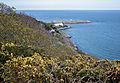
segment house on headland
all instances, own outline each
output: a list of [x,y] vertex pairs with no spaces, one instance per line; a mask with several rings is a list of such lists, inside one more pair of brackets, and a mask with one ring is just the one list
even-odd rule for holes
[[56,27],[64,27],[64,23],[60,22],[62,23],[54,23],[53,26]]

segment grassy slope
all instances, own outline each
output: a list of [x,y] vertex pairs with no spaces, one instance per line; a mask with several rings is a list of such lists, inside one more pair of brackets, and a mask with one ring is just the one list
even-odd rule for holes
[[87,55],[83,54],[78,54],[71,48],[66,44],[65,44],[60,41],[62,38],[57,37],[50,34],[44,29],[48,28],[46,24],[41,22],[39,22],[33,18],[22,14],[0,14],[0,70],[1,70],[5,70],[3,72],[1,71],[0,72],[1,77],[5,79],[3,80],[7,82],[10,81],[16,83],[31,83],[35,82],[36,83],[39,81],[43,83],[73,83],[84,83],[88,82],[97,83],[116,83],[120,82],[120,61],[99,60],[93,58]]
[[65,54],[71,55],[75,54],[75,51],[74,50],[70,48],[66,45],[59,41],[58,40],[57,38],[48,33],[45,29],[47,26],[46,27],[45,23],[39,22],[35,19],[29,16],[22,14],[13,14],[9,15],[5,14],[0,14],[0,42],[7,43],[7,42],[10,43],[10,42],[20,45],[29,45],[34,47],[41,48],[44,50],[47,55],[67,55]]

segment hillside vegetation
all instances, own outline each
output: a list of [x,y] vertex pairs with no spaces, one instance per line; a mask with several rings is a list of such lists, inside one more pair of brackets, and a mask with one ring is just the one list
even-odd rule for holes
[[32,46],[37,48],[41,48],[44,52],[45,54],[50,55],[56,55],[54,56],[58,55],[58,56],[62,54],[62,55],[66,54],[70,54],[71,55],[75,54],[74,50],[73,50],[66,45],[59,41],[57,40],[60,39],[53,36],[51,35],[53,34],[47,33],[49,32],[44,29],[48,26],[46,25],[42,22],[40,22],[29,16],[22,14],[14,14],[16,13],[10,14],[2,14],[1,12],[0,17],[0,42],[5,43],[14,43],[18,45],[27,45]]
[[[59,32],[59,31],[55,32],[55,34],[49,33],[49,31],[52,27],[49,26],[51,25],[40,21],[38,21],[34,18],[26,15],[24,14],[16,14],[15,11],[2,11],[4,10],[0,11],[0,83],[120,83],[120,61],[118,60],[111,61],[109,60],[100,60],[93,58],[93,57],[80,52],[79,53],[74,50],[74,47],[71,46],[69,40],[63,37]],[[12,10],[9,6],[2,7],[6,4],[0,4],[1,9],[5,9],[8,8]]]

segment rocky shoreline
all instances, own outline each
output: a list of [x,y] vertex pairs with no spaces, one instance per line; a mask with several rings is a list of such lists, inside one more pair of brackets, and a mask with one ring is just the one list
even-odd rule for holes
[[55,22],[57,23],[49,23],[51,24],[50,28],[51,26],[51,30],[48,31],[53,34],[53,35],[57,33],[59,33],[61,35],[62,39],[59,41],[61,41],[65,44],[67,45],[78,53],[86,54],[88,54],[79,49],[77,45],[73,44],[73,42],[71,40],[72,36],[64,32],[65,29],[69,29],[74,27],[72,27],[67,25],[61,22],[62,23],[58,22],[60,23]]
[[[91,23],[92,21],[89,21],[89,20],[73,20],[73,21],[70,21],[70,20],[64,21],[64,22],[55,22],[53,23],[54,22],[50,23],[51,24],[52,30],[54,30],[55,32],[52,33],[53,34],[56,33],[56,31],[59,32],[61,35],[62,36],[62,40],[64,44],[68,45],[69,47],[76,51],[78,53],[87,55],[92,56],[93,58],[98,59],[97,57],[91,55],[83,51],[83,50],[81,50],[77,45],[73,44],[73,42],[71,41],[72,36],[64,32],[64,30],[66,30],[66,29],[74,28],[68,25],[67,25],[67,22],[69,24],[71,22],[71,24],[80,24],[81,23],[81,24],[84,24],[84,23]],[[57,26],[54,25],[57,24]],[[69,23],[68,22],[69,22]]]

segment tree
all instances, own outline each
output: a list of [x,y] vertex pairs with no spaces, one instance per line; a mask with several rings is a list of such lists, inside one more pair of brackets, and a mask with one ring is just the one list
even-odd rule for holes
[[0,13],[8,13],[6,14],[14,13],[16,9],[13,7],[7,6],[6,4],[2,3],[0,3]]

